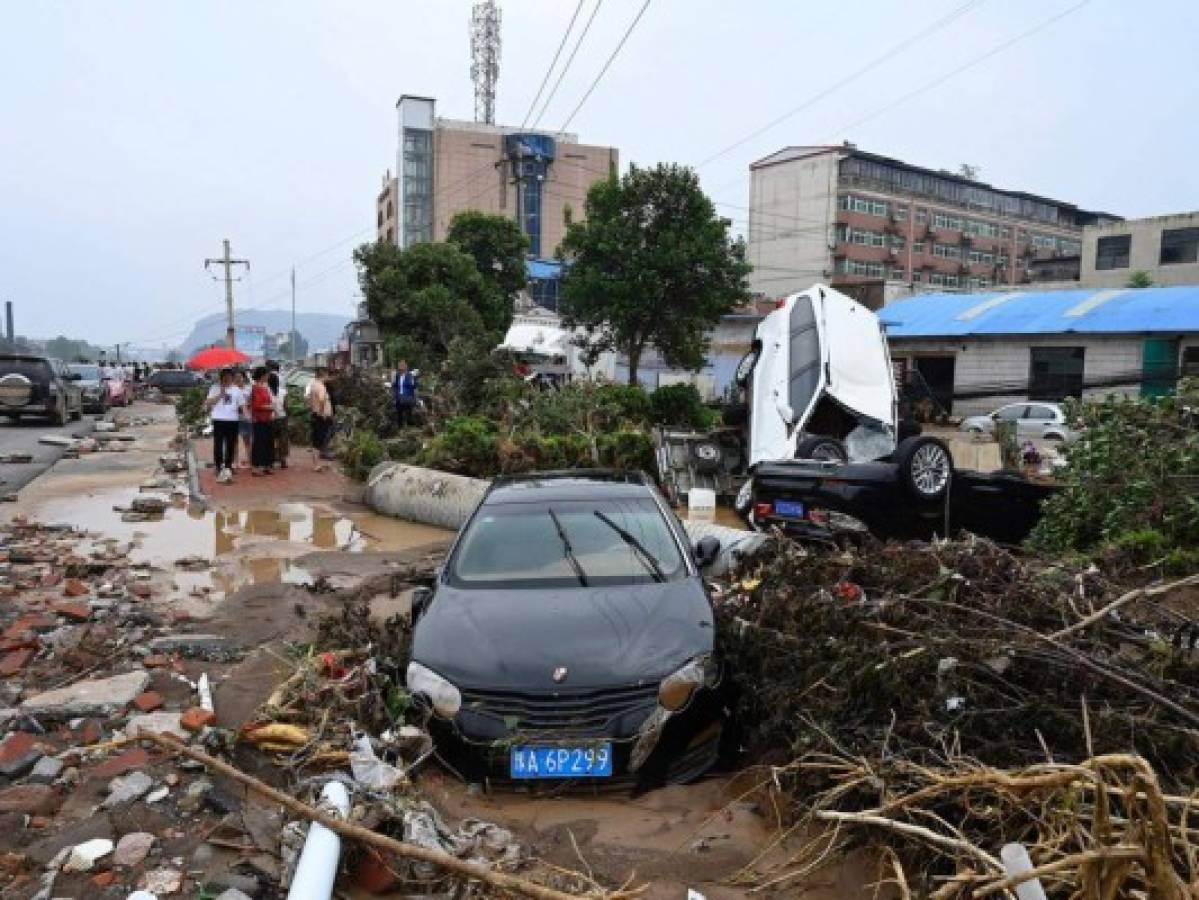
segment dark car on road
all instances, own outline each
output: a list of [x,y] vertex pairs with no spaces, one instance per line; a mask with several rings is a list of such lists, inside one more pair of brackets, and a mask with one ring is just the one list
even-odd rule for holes
[[720,665],[714,654],[714,613],[700,571],[719,554],[719,541],[708,537],[692,548],[681,525],[646,476],[597,471],[533,474],[494,482],[463,527],[433,587],[419,590],[413,601],[413,649],[406,680],[409,691],[429,709],[430,724],[441,753],[464,778],[532,788],[644,788],[697,778],[716,761],[724,723]]
[[889,458],[871,462],[853,463],[813,460],[785,460],[760,464],[752,474],[752,501],[748,514],[756,528],[778,527],[793,537],[822,540],[863,526],[879,538],[925,539],[965,530],[1004,543],[1020,543],[1038,522],[1042,503],[1057,490],[1052,484],[1031,480],[1018,471],[983,473],[954,468],[948,448],[937,438],[920,436],[906,438]]
[[62,360],[38,355],[5,353],[0,355],[0,414],[11,419],[33,416],[48,418],[56,425],[65,425],[69,419],[81,419],[83,411],[82,395],[78,376],[70,372]]
[[85,412],[104,414],[109,410],[111,404],[109,388],[99,365],[92,364],[68,364],[68,370],[79,377],[77,382],[81,391],[82,403]]
[[200,374],[187,370],[162,369],[152,373],[147,380],[147,385],[152,388],[156,388],[166,395],[180,395],[193,388],[201,386],[205,383]]

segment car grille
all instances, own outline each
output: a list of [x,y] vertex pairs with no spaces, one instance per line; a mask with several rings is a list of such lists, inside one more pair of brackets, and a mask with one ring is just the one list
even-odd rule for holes
[[565,731],[594,731],[603,729],[617,717],[653,706],[656,702],[658,685],[643,685],[549,694],[462,690],[463,706],[475,712],[504,720],[511,730],[534,731],[544,730]]

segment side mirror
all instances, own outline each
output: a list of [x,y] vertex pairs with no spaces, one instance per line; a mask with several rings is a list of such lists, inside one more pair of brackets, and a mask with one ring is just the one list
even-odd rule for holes
[[693,553],[696,564],[702,569],[709,567],[717,560],[721,549],[721,544],[718,538],[709,535],[701,539],[694,547]]
[[433,596],[433,589],[427,586],[419,586],[413,589],[411,600],[411,619],[414,624],[425,612]]

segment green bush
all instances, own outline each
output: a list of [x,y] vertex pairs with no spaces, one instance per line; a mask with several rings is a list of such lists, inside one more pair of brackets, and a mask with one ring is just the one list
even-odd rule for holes
[[208,413],[204,408],[204,404],[207,394],[208,388],[202,386],[187,389],[176,401],[176,413],[178,420],[186,429],[191,430],[201,427],[208,418]]
[[704,405],[698,391],[694,385],[683,383],[660,387],[649,396],[651,417],[654,424],[672,428],[685,428],[703,431],[710,430],[719,420],[719,414]]
[[380,438],[367,428],[356,429],[351,438],[340,444],[339,456],[348,475],[357,480],[365,480],[373,468],[387,458],[386,447]]
[[653,441],[647,432],[627,430],[602,435],[599,441],[599,448],[602,465],[624,470],[643,470],[653,474],[655,470],[655,450]]
[[1067,410],[1073,427],[1081,429],[1080,437],[1067,448],[1067,465],[1057,474],[1063,488],[1044,504],[1042,517],[1029,540],[1035,548],[1050,551],[1108,551],[1109,560],[1122,556],[1131,563],[1174,556],[1176,566],[1186,562],[1173,551],[1199,547],[1199,505],[1190,489],[1199,477],[1199,436],[1189,411],[1199,405],[1199,393],[1193,383],[1184,383],[1174,395],[1153,400],[1108,397],[1104,402],[1070,403]]
[[430,440],[421,456],[421,463],[431,467],[478,477],[487,477],[495,472],[498,464],[498,439],[493,423],[480,417],[460,416],[447,420],[441,431]]
[[288,417],[287,421],[288,433],[290,441],[293,445],[306,446],[310,445],[311,441],[310,412],[304,400],[302,390],[294,387],[288,387],[285,402]]

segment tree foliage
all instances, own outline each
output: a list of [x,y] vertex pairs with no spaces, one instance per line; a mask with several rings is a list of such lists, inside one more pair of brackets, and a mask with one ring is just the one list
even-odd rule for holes
[[1149,272],[1142,270],[1138,270],[1131,273],[1125,287],[1137,289],[1151,287],[1154,283]]
[[419,366],[429,366],[444,360],[454,339],[469,338],[477,340],[481,346],[498,342],[512,320],[512,305],[495,287],[481,276],[473,257],[452,243],[422,243],[403,250],[384,241],[360,246],[355,252],[361,290],[371,316],[386,337],[401,339],[409,360]]
[[1175,395],[1150,400],[1110,397],[1101,402],[1070,403],[1067,409],[1073,426],[1081,429],[1080,437],[1068,448],[1068,464],[1058,475],[1063,488],[1044,504],[1042,517],[1030,540],[1037,548],[1056,551],[1074,549],[1086,551],[1120,547],[1131,543],[1160,549],[1159,562],[1172,553],[1199,546],[1199,505],[1190,487],[1199,476],[1199,430],[1195,428],[1194,410],[1199,407],[1199,384],[1184,382]]
[[455,245],[472,257],[481,276],[511,304],[527,281],[525,256],[530,243],[515,221],[505,217],[474,211],[463,211],[453,217],[447,235],[447,242]]
[[562,284],[562,312],[566,326],[585,328],[587,349],[592,358],[609,349],[624,352],[629,358],[629,384],[635,383],[644,349],[652,344],[669,366],[696,370],[703,365],[707,346],[706,331],[746,296],[749,267],[744,260],[744,245],[730,237],[728,220],[718,217],[692,169],[661,163],[650,170],[634,166],[619,180],[612,178],[594,184],[587,195],[585,221],[570,224],[560,252],[571,262]]

